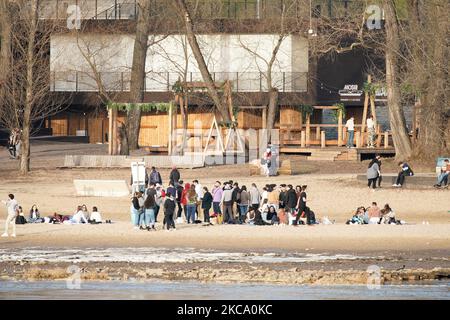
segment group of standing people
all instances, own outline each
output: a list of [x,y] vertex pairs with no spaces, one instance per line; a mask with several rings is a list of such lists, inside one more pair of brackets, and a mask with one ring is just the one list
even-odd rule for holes
[[[373,115],[371,115],[367,118],[366,122],[367,130],[367,147],[370,148],[375,148],[375,144],[376,132],[375,123]],[[345,126],[347,130],[347,140],[346,147],[349,148],[354,148],[355,127],[354,118],[352,115],[347,121],[345,125]]]
[[248,189],[245,185],[240,186],[238,182],[230,181],[221,182],[217,180],[211,189],[203,185],[196,179],[191,182],[184,182],[177,168],[173,167],[171,171],[167,188],[163,187],[161,176],[153,166],[151,172],[148,176],[148,184],[144,191],[134,191],[131,201],[130,211],[131,215],[131,221],[135,229],[151,231],[156,230],[155,226],[159,212],[164,211],[163,229],[172,230],[176,229],[175,222],[191,224],[198,223],[212,224],[210,219],[215,219],[216,224],[241,224],[245,223],[258,224],[268,224],[280,222],[280,215],[282,222],[289,223],[289,214],[292,225],[301,223],[314,224],[316,220],[314,214],[307,205],[306,185],[294,187],[290,185],[267,185],[260,191],[254,182]]

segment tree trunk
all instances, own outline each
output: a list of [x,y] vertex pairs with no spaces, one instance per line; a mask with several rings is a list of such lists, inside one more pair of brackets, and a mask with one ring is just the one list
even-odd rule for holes
[[278,103],[279,93],[277,89],[276,88],[272,88],[269,92],[269,101],[268,105],[267,122],[266,128],[267,128],[268,143],[271,143],[271,130],[274,129],[276,119],[276,115],[278,111]]
[[[446,135],[448,120],[446,114],[449,110],[446,86],[448,82],[448,60],[449,50],[447,44],[447,31],[449,26],[448,17],[448,3],[447,8],[427,3],[420,6],[431,6],[427,8],[420,7],[415,7],[414,13],[417,18],[413,21],[420,36],[418,40],[420,45],[427,44],[425,55],[419,50],[414,51],[415,56],[421,66],[425,66],[427,75],[428,73],[427,81],[421,82],[423,95],[421,99],[422,104],[418,115],[419,123],[419,132],[417,141],[414,147],[414,156],[423,160],[431,160],[450,152]],[[420,9],[425,9],[431,16],[423,22],[420,21],[419,16]],[[428,30],[433,30],[433,40],[426,39]]]
[[222,120],[226,122],[231,121],[231,116],[228,111],[227,107],[222,103],[215,85],[201,51],[195,34],[194,32],[193,23],[186,5],[185,0],[175,0],[177,5],[184,17],[185,26],[186,30],[186,34],[192,51],[196,60],[204,82],[205,82],[209,93],[216,107],[219,111],[223,119]]
[[412,150],[410,138],[406,127],[406,123],[400,99],[400,90],[398,84],[397,77],[398,56],[400,49],[398,23],[396,17],[394,4],[393,4],[392,0],[384,0],[386,13],[386,51],[385,55],[386,61],[386,80],[388,100],[388,106],[390,119],[390,123],[396,154],[396,160],[407,160],[411,155]]
[[0,36],[1,40],[0,61],[0,91],[3,86],[1,84],[7,81],[10,67],[11,51],[11,24],[9,11],[8,0],[0,0]]
[[[150,8],[150,0],[139,0],[138,4],[139,8],[139,12],[136,27],[131,74],[130,95],[130,102],[135,103],[142,103],[144,99],[145,70],[148,44],[149,30]],[[139,138],[141,115],[141,108],[133,108],[127,112],[126,130],[127,128],[127,139],[129,150],[135,150],[139,148],[138,142]]]
[[30,141],[31,119],[31,113],[33,106],[33,88],[34,74],[33,72],[35,56],[34,57],[35,39],[37,30],[38,10],[38,0],[31,0],[30,17],[30,28],[28,31],[27,55],[26,72],[25,100],[24,111],[22,122],[21,144],[20,161],[20,166],[19,170],[21,174],[27,174],[30,169]]

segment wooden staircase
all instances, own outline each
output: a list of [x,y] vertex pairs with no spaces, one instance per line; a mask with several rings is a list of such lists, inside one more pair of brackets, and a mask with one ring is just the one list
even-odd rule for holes
[[336,150],[326,150],[318,149],[316,150],[312,150],[311,154],[312,155],[307,157],[307,160],[312,161],[357,161],[358,157],[356,149]]

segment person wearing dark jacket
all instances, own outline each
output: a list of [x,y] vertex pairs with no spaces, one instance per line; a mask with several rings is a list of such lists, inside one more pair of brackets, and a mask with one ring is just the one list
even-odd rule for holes
[[210,217],[209,212],[211,208],[213,198],[211,193],[209,192],[207,187],[203,187],[204,192],[203,194],[202,207],[204,215],[204,222],[210,224]]
[[176,166],[172,166],[172,172],[171,170],[169,178],[170,182],[172,182],[175,187],[178,187],[179,184],[181,184],[179,180],[180,180],[180,173],[177,169]]
[[184,190],[183,185],[184,182],[181,180],[178,181],[179,184],[175,186],[175,187],[177,191],[176,202],[178,206],[177,215],[177,219],[182,217],[183,207],[182,201],[183,191]]
[[232,210],[233,218],[235,218],[236,214],[236,212],[239,217],[238,208],[239,200],[239,196],[241,191],[237,182],[236,181],[233,185],[232,194]]
[[280,209],[284,209],[286,206],[286,198],[287,192],[285,183],[280,185],[279,202],[279,207]]
[[400,188],[403,186],[405,179],[406,176],[412,176],[415,174],[414,173],[410,166],[405,162],[399,162],[398,165],[400,168],[401,169],[396,180],[396,183],[392,185],[394,186],[392,187],[396,187]]
[[157,184],[161,184],[162,186],[162,179],[160,173],[156,170],[157,169],[153,166],[150,173],[149,178],[150,183],[154,183],[155,185]]
[[289,213],[294,214],[294,212],[297,206],[298,198],[297,200],[297,195],[292,185],[288,185],[288,189],[286,193],[285,200],[285,208]]
[[168,231],[172,228],[175,229],[175,224],[173,218],[175,210],[176,205],[175,203],[175,199],[173,195],[169,193],[166,194],[166,199],[164,203],[164,213],[165,217],[164,220],[166,227]]

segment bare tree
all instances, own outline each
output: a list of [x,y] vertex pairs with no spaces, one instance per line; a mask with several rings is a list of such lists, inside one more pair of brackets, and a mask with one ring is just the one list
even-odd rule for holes
[[48,58],[50,35],[59,28],[57,23],[45,22],[39,19],[40,1],[35,0],[29,1],[16,1],[10,4],[8,14],[14,13],[16,19],[11,19],[10,32],[12,56],[10,66],[10,71],[3,85],[3,107],[4,111],[0,116],[0,122],[10,129],[20,128],[22,132],[21,137],[20,164],[19,169],[22,174],[28,173],[30,169],[30,140],[33,124],[63,110],[67,97],[64,99],[50,94],[50,75],[49,66],[45,63]]
[[185,0],[174,0],[177,7],[184,22],[185,26],[186,35],[192,51],[199,68],[200,72],[208,90],[208,92],[214,103],[216,107],[220,113],[224,122],[231,122],[231,116],[227,107],[220,98],[218,91],[212,78],[197,39],[194,29],[194,23],[192,20],[191,15],[187,7]]
[[[277,33],[274,45],[271,49],[271,53],[269,59],[266,58],[258,52],[258,48],[252,48],[251,44],[244,43],[240,37],[239,40],[240,45],[256,59],[262,61],[265,67],[262,71],[260,68],[260,73],[265,75],[268,98],[268,104],[267,102],[268,110],[266,124],[269,143],[271,139],[270,134],[275,125],[276,117],[278,110],[279,89],[277,87],[273,77],[273,69],[278,57],[279,52],[284,40],[295,31],[295,26],[288,28],[286,24],[286,18],[290,13],[292,16],[293,11],[296,7],[297,1],[292,1],[287,4],[283,2],[279,19],[269,20],[268,23],[273,31],[277,30]],[[270,50],[269,48],[264,48],[264,50]]]
[[[147,54],[149,33],[150,13],[150,0],[138,0],[138,13],[134,45],[131,75],[130,98],[130,102],[137,103],[142,103],[144,100],[144,94],[145,72]],[[139,107],[128,110],[126,125],[129,148],[131,151],[139,148],[138,144],[141,116],[141,111]]]
[[385,26],[386,34],[386,46],[385,50],[386,70],[386,79],[390,124],[393,135],[393,139],[396,152],[396,159],[403,160],[410,158],[412,151],[411,141],[407,130],[405,118],[401,101],[401,97],[398,74],[400,46],[399,29],[399,24],[397,17],[393,0],[384,0],[384,6],[386,14],[386,22]]

